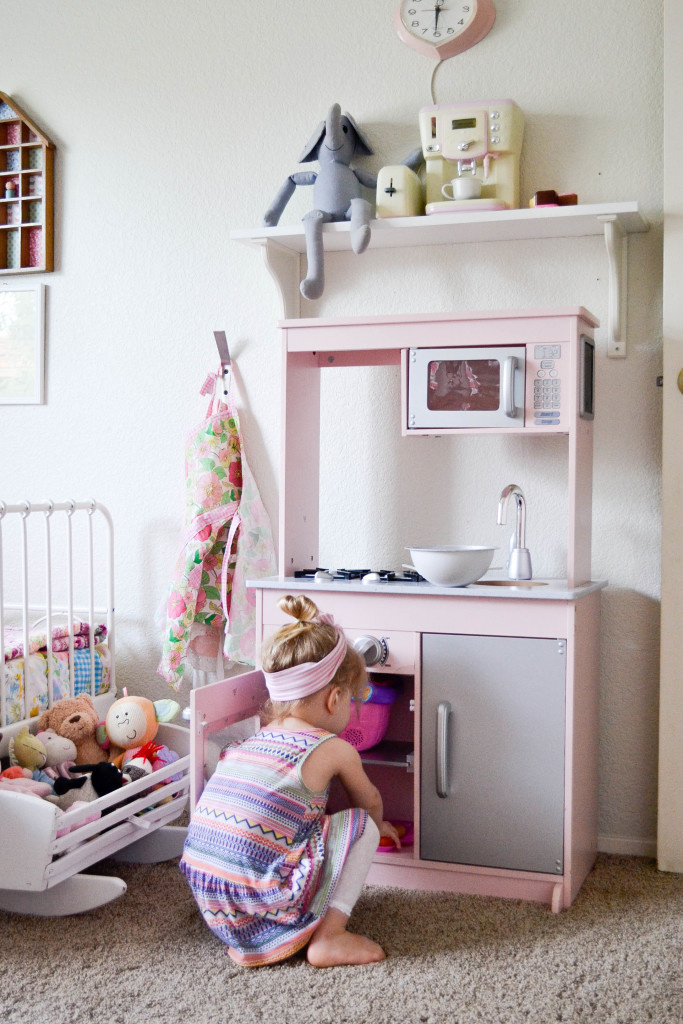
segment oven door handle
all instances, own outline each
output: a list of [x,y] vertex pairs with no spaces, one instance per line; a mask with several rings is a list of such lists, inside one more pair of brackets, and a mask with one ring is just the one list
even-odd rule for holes
[[505,359],[502,366],[501,393],[501,402],[505,415],[510,418],[515,418],[517,409],[516,411],[514,396],[514,388],[515,372],[517,368],[517,359],[513,355]]
[[437,705],[436,726],[436,793],[441,798],[449,797],[448,786],[448,755],[449,721],[451,713],[451,704],[447,701],[442,701]]

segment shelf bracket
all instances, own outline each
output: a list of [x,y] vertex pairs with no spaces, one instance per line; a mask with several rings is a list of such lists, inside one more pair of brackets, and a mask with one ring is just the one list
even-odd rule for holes
[[618,217],[614,215],[602,215],[597,218],[604,225],[604,233],[609,265],[607,345],[607,355],[611,358],[626,358],[626,352],[627,253],[627,245],[628,241]]
[[267,269],[277,286],[283,319],[291,319],[300,317],[300,296],[299,285],[301,273],[300,258],[299,254],[293,250],[268,240],[263,247],[263,258]]

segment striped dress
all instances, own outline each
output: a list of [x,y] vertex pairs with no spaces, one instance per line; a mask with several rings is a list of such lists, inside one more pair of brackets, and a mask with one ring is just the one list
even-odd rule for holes
[[318,728],[295,732],[266,728],[247,740],[227,748],[200,797],[190,822],[180,865],[206,923],[227,946],[233,959],[244,966],[260,966],[289,957],[306,944],[326,911],[349,850],[366,828],[367,811],[355,808],[326,816],[327,791],[315,793],[307,789],[301,778],[301,766],[313,750],[334,735]]

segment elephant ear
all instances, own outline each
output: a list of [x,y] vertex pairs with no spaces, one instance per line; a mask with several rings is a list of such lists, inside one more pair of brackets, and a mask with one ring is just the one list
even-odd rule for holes
[[346,118],[356,135],[356,147],[355,152],[361,155],[373,155],[374,152],[364,132],[359,128],[354,119],[350,114],[344,112],[342,119]]
[[323,119],[319,124],[299,157],[298,162],[300,163],[313,161],[317,159],[318,151],[319,146],[325,133],[326,123]]

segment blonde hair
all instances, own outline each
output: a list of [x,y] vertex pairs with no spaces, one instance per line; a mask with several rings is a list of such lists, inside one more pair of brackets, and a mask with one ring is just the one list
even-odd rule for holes
[[[303,663],[318,662],[332,651],[339,639],[339,633],[335,625],[318,620],[319,610],[313,601],[305,595],[286,595],[279,600],[278,607],[297,621],[283,626],[265,643],[262,653],[262,666],[264,671],[270,673],[284,670]],[[345,656],[335,675],[326,687],[338,687],[357,698],[362,695],[365,684],[365,664],[361,655],[347,643]],[[279,719],[287,716],[309,699],[305,697],[289,701],[274,701],[268,698],[261,712],[267,717]]]

